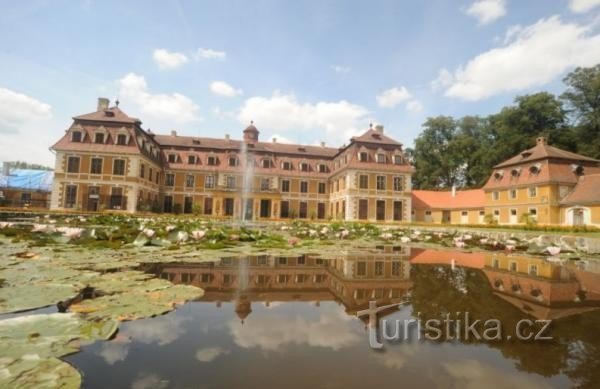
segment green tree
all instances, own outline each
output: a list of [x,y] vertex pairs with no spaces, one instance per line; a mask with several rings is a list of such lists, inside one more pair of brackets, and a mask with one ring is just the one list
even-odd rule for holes
[[583,154],[591,156],[596,158],[600,158],[600,64],[593,67],[587,68],[577,68],[566,76],[563,80],[567,86],[566,90],[560,97],[566,104],[567,111],[570,117],[574,121],[575,127],[575,137],[578,143],[578,151]]
[[415,139],[415,146],[411,156],[415,165],[416,171],[413,177],[413,183],[416,188],[425,189],[438,189],[451,187],[457,180],[459,173],[459,167],[461,163],[452,142],[456,133],[457,122],[451,117],[447,116],[430,117],[423,125],[424,131]]

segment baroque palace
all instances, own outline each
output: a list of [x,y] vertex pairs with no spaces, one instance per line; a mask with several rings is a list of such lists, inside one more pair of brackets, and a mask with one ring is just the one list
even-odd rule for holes
[[141,128],[141,120],[127,116],[117,105],[110,107],[107,99],[99,98],[96,112],[74,117],[72,124],[61,139],[51,147],[56,152],[55,175],[50,204],[51,209],[89,211],[118,210],[130,212],[143,211],[198,213],[209,216],[239,218],[247,220],[296,218],[358,220],[389,222],[411,221],[411,176],[414,169],[406,160],[400,143],[384,135],[382,126],[375,126],[340,148],[278,143],[276,138],[269,142],[259,142],[259,130],[251,123],[243,132],[243,140],[234,140],[227,135],[223,138],[180,136],[174,131],[169,135],[158,135]]

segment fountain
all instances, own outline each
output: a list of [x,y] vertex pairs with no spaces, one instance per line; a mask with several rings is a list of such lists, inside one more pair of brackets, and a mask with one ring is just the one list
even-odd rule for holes
[[249,149],[249,144],[252,144],[258,141],[258,136],[259,132],[253,124],[252,120],[250,124],[243,132],[244,134],[240,150],[240,162],[243,163],[243,175],[240,222],[243,224],[253,219],[253,199],[250,197],[253,189],[254,173],[254,162],[253,153]]

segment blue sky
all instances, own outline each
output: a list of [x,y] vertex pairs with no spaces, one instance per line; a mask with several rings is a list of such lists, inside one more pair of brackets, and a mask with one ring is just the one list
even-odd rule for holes
[[52,165],[53,157],[48,148],[70,126],[72,116],[94,111],[97,97],[119,98],[124,112],[142,119],[144,127],[163,134],[175,128],[181,134],[222,137],[226,132],[237,138],[249,121],[254,119],[264,141],[276,136],[279,140],[313,144],[322,140],[333,146],[342,146],[353,135],[367,129],[370,122],[384,124],[387,133],[410,147],[428,115],[488,115],[513,102],[515,96],[542,90],[559,93],[563,90],[562,77],[576,66],[591,66],[600,62],[600,0],[356,1],[225,1],[215,2],[169,1],[90,1],[0,1],[3,11],[0,15],[0,156],[2,160],[25,160]]

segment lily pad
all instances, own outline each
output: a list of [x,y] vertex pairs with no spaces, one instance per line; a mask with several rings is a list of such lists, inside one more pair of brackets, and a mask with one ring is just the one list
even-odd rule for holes
[[0,288],[0,313],[6,313],[23,311],[52,305],[64,300],[72,297],[77,294],[78,289],[72,285],[64,284],[34,284],[14,286],[9,286]]
[[39,388],[80,388],[82,380],[79,371],[68,363],[56,358],[41,359],[32,358],[34,359],[24,358],[15,359],[5,358],[0,358],[0,387]]

